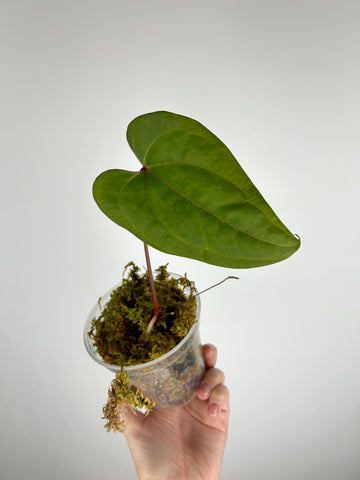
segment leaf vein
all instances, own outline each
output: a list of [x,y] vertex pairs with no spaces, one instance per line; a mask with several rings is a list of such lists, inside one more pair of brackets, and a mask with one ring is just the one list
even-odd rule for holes
[[[171,185],[159,176],[153,172],[148,168],[148,173],[152,175],[166,186],[171,189],[191,203],[200,209],[217,219],[217,220],[244,235],[259,241],[267,244],[274,245],[282,247],[287,247],[290,245],[284,245],[279,243],[268,241],[245,232],[237,227],[226,221],[222,219],[214,213],[210,211],[196,202],[180,191]],[[247,201],[251,205],[259,211],[261,211],[259,208]],[[154,211],[152,207],[150,208]]]

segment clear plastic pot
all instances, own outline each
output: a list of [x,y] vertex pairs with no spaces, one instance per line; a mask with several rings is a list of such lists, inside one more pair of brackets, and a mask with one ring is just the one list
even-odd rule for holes
[[[195,323],[187,334],[178,345],[164,355],[152,361],[134,366],[123,366],[130,379],[130,383],[140,389],[149,397],[155,401],[155,408],[162,409],[184,405],[193,399],[197,388],[203,376],[205,368],[202,353],[199,331],[200,307],[200,299],[197,294],[197,311]],[[121,370],[120,366],[109,364],[102,359],[88,334],[91,328],[92,319],[100,317],[102,309],[110,298],[112,291],[122,284],[120,283],[111,289],[101,298],[101,302],[96,303],[88,315],[84,330],[84,341],[87,351],[95,361],[115,373]],[[177,277],[176,273],[170,275]]]

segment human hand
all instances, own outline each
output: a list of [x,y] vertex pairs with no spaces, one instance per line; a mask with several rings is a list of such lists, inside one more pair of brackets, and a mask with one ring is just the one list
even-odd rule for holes
[[127,424],[125,434],[136,468],[140,480],[183,480],[187,479],[196,480],[215,480],[219,478],[227,435],[229,415],[229,392],[224,383],[224,373],[215,367],[217,356],[217,349],[211,345],[203,345],[206,372],[197,390],[197,395],[191,402],[184,406],[162,410],[154,410],[147,417],[140,413],[134,415],[129,409],[126,419]]

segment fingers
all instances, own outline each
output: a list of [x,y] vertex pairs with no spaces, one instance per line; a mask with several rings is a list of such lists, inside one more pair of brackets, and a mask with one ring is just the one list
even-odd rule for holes
[[207,370],[202,380],[202,381],[197,390],[197,395],[199,399],[204,400],[208,400],[214,389],[216,387],[220,384],[224,384],[225,378],[224,373],[220,370],[216,368],[212,368]]
[[217,368],[211,368],[206,371],[204,376],[197,390],[197,396],[202,400],[208,400],[214,388],[225,381],[225,376],[223,372]]
[[200,400],[207,401],[207,412],[209,416],[214,417],[220,414],[223,410],[228,411],[229,407],[229,392],[227,388],[224,384],[225,378],[224,373],[220,370],[216,368],[212,368],[207,370],[201,383],[197,390],[197,396]]
[[208,403],[208,415],[214,417],[218,415],[223,411],[229,411],[229,390],[224,384],[220,384],[215,387],[211,393]]
[[217,351],[216,347],[210,344],[203,345],[203,352],[205,363],[206,371],[201,383],[197,390],[197,396],[200,400],[207,401],[207,415],[214,417],[220,414],[223,410],[228,411],[229,409],[229,390],[224,384],[225,380],[225,376],[223,372],[215,367],[217,359]]
[[205,363],[206,370],[207,369],[212,368],[215,366],[217,359],[217,350],[215,346],[211,344],[207,344],[203,345],[203,352]]
[[197,396],[200,400],[207,401],[207,411],[208,415],[214,417],[218,415],[223,411],[229,411],[229,391],[227,387],[223,384],[224,377],[224,373],[217,369],[212,369],[205,374],[212,373],[211,378],[208,375],[204,382],[202,382],[197,391]]

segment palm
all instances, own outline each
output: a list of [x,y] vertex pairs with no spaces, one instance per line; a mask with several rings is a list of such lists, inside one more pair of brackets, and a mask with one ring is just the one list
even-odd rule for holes
[[[129,413],[127,420],[126,436],[140,479],[163,478],[179,479],[190,478],[194,480],[208,480],[217,479],[219,475],[226,441],[229,413],[229,403],[227,395],[218,416],[208,416],[208,402],[197,398],[184,407],[179,407],[166,410],[154,410],[147,418],[141,414],[135,416]],[[220,372],[211,367],[212,373]]]

